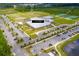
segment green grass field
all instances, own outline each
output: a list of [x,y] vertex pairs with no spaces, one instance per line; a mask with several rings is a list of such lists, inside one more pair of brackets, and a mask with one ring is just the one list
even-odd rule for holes
[[72,24],[76,22],[75,18],[74,20],[70,20],[59,17],[55,17],[54,22],[61,24]]
[[[72,9],[72,8],[67,8],[67,7],[65,8],[65,7],[53,7],[53,8],[36,8],[36,9],[34,9],[35,11],[42,11],[42,12],[46,12],[51,14],[68,14],[68,15],[75,15],[78,16],[79,15],[79,12],[78,11],[79,11],[79,8],[74,8]],[[69,11],[71,11],[70,13]],[[69,13],[68,13],[69,12]]]
[[58,46],[57,44],[57,49],[61,55],[61,56],[65,56],[69,54],[65,51],[64,52],[64,47],[68,45],[69,43],[73,43],[72,42],[77,40],[78,38],[79,40],[79,34],[75,36],[64,42],[59,44]]
[[0,20],[2,18],[0,15]]
[[54,20],[54,22],[58,24],[57,26],[63,24],[73,24],[78,21],[79,21],[79,18],[71,20],[59,17],[56,17]]
[[37,17],[49,15],[51,14],[43,12],[34,11],[32,12],[20,12],[12,14],[8,14],[8,16],[7,14],[8,18],[12,19],[10,20],[14,22],[15,21],[16,22],[17,21],[21,21],[26,19],[26,20],[33,17]]
[[8,8],[4,9],[0,9],[0,14],[11,14],[19,12],[17,11],[12,8]]
[[10,49],[10,47],[7,43],[6,39],[5,39],[2,31],[0,29],[0,56],[8,56],[12,55]]
[[[78,16],[79,14],[78,10],[79,10],[79,8],[73,8],[73,9],[72,8],[64,8],[64,7],[54,7],[54,8],[37,8],[37,9],[35,9],[37,11],[47,12],[47,13],[50,13],[51,15],[57,15],[57,14],[67,14],[68,15]],[[55,17],[54,21],[56,24],[55,25],[57,26],[61,24],[72,24],[75,23],[76,21],[79,21],[79,18],[76,19],[70,20],[69,19],[65,19],[61,17]],[[71,11],[70,13],[69,11]],[[69,12],[69,13],[68,12]]]

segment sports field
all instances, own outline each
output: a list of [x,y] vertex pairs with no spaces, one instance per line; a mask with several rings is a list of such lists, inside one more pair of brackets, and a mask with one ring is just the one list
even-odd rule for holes
[[68,19],[63,17],[55,17],[54,20],[54,22],[61,24],[72,24],[78,21],[79,21],[79,18],[72,19]]
[[[55,16],[55,15],[63,14],[67,14],[68,17],[68,15],[75,16],[79,16],[79,11],[78,13],[79,9],[79,8],[72,8],[74,9],[70,8],[66,8],[59,7],[55,8],[41,8],[43,9],[37,8],[36,11],[41,11],[50,13],[50,14]],[[79,18],[73,19],[73,20],[62,18],[64,17],[55,17],[54,20],[54,21],[56,24],[54,25],[58,25],[57,26],[61,24],[71,24],[77,22],[75,21],[79,21]]]

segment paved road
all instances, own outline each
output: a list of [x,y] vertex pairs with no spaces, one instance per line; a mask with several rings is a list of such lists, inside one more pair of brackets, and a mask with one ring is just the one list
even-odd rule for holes
[[70,37],[71,36],[67,36],[70,35],[75,32],[78,31],[79,31],[79,27],[77,28],[73,29],[75,30],[69,31],[67,31],[69,32],[63,35],[62,33],[60,36],[56,36],[49,39],[48,41],[44,42],[38,44],[33,46],[32,51],[33,53],[37,54],[41,54],[41,48],[45,49],[48,48],[50,43],[53,45],[63,40],[61,39],[64,38],[66,39]]
[[11,29],[12,27],[13,29],[17,34],[18,32],[19,37],[22,37],[24,40],[26,44],[27,42],[27,45],[29,41],[29,37],[27,36],[25,35],[27,34],[25,34],[15,27],[15,25],[11,22],[9,20],[6,16],[2,15],[3,18],[6,23],[10,25]]
[[[23,56],[30,55],[27,53],[22,49],[21,49],[19,45],[18,46],[15,40],[14,42],[14,38],[16,38],[12,36],[11,32],[9,32],[9,31],[6,27],[3,22],[3,19],[0,20],[1,24],[0,22],[1,27],[4,31],[4,33],[7,37],[7,41],[13,46],[12,51],[13,52],[14,52],[16,56]],[[20,37],[24,37],[24,36],[19,30],[14,27],[12,23],[5,18],[5,16],[3,17],[6,19],[4,19],[15,31],[16,32],[18,33]]]
[[1,19],[0,20],[0,25],[1,29],[5,30],[4,31],[4,35],[8,37],[6,38],[10,45],[12,45],[13,49],[12,47],[12,52],[16,54],[16,56],[25,56],[25,54],[20,47],[21,46],[18,46],[14,40],[15,37],[12,36],[11,32],[9,32],[9,31],[6,27]]

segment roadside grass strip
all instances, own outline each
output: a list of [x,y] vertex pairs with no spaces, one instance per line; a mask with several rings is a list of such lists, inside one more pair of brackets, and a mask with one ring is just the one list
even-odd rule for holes
[[6,39],[5,39],[2,31],[0,29],[0,56],[11,56],[12,54],[10,50],[10,47],[7,43]]
[[71,43],[76,40],[79,39],[79,34],[77,34],[73,36],[68,38],[68,39],[62,41],[54,45],[55,48],[59,55],[60,56],[67,56],[68,55],[66,51],[64,51],[64,47],[68,45],[70,43]]

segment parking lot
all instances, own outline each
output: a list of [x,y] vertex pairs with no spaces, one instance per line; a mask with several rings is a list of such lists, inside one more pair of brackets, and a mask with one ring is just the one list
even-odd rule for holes
[[32,46],[32,53],[37,54],[41,54],[42,49],[45,49],[51,46],[48,45],[52,44],[53,45],[57,43],[70,37],[74,34],[71,34],[77,31],[79,31],[79,27],[77,28],[76,28],[72,30],[67,32],[68,33],[60,34],[60,36],[51,37],[50,39],[44,42],[42,42],[36,45]]

